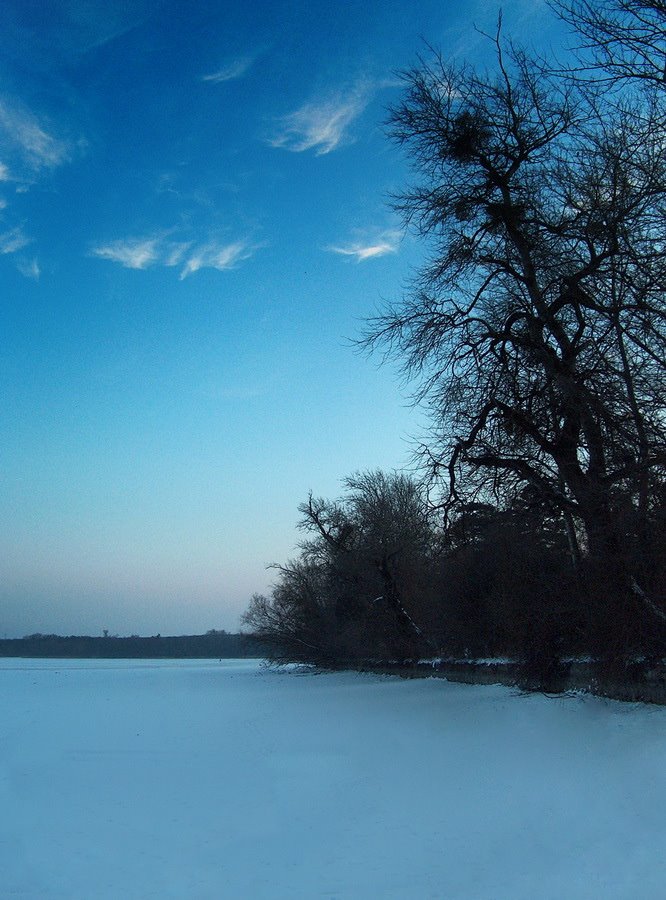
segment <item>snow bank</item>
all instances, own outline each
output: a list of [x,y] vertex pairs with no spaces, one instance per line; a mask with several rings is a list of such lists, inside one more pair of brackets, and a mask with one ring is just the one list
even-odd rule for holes
[[72,661],[0,660],[0,896],[25,898],[205,900],[298,900],[302,898],[405,900],[555,900],[583,898],[661,900],[666,894],[666,710],[581,696],[555,699],[519,695],[502,686],[473,687],[436,680],[404,680],[382,676],[265,670],[253,661]]

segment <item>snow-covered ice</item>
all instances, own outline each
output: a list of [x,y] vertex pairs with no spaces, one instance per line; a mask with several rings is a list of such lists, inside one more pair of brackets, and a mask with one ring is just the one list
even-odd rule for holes
[[412,680],[350,673],[318,674],[264,669],[255,661],[69,661],[0,659],[0,898],[145,900],[268,900],[324,898],[343,900],[577,900],[662,900],[666,895],[666,709],[578,696],[555,699],[521,695],[505,687],[457,685],[436,679]]

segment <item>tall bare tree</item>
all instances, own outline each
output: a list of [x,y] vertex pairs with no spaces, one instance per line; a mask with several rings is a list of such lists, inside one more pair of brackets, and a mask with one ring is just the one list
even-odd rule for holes
[[[573,543],[582,538],[584,552],[612,566],[620,590],[639,592],[657,615],[664,612],[656,599],[648,596],[640,565],[624,549],[639,546],[648,522],[652,490],[666,472],[665,397],[666,319],[666,137],[658,115],[651,116],[630,97],[607,103],[567,75],[552,73],[502,38],[500,28],[493,39],[497,66],[492,74],[448,62],[434,51],[404,74],[405,93],[388,120],[391,136],[407,149],[417,182],[396,199],[396,208],[429,246],[430,256],[405,297],[370,322],[365,344],[397,355],[432,411],[433,435],[426,453],[435,474],[446,476],[446,506],[489,495],[530,498],[566,518]],[[634,129],[640,111],[642,128]]]

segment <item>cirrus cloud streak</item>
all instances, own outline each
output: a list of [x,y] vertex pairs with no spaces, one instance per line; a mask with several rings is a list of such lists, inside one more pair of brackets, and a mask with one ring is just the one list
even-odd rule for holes
[[239,240],[225,243],[217,240],[212,240],[202,244],[172,241],[161,235],[147,237],[122,239],[94,247],[91,252],[93,256],[118,263],[126,268],[141,270],[157,265],[168,267],[181,267],[179,278],[183,279],[203,268],[212,268],[222,272],[233,268],[253,255],[257,247],[244,240]]
[[0,234],[0,254],[4,255],[14,253],[22,249],[33,241],[32,239],[25,235],[21,227],[18,226],[8,231]]
[[155,237],[147,239],[131,239],[117,240],[93,249],[92,254],[100,258],[116,262],[127,268],[136,269],[144,269],[157,262],[158,257],[157,248],[158,241]]
[[213,242],[193,250],[189,256],[179,276],[181,280],[202,268],[212,268],[222,271],[234,268],[241,262],[253,255],[255,249],[242,241],[237,241],[229,244],[221,244]]
[[[44,169],[52,169],[68,161],[70,156],[67,144],[48,133],[40,124],[36,116],[28,109],[16,103],[11,103],[4,99],[0,99],[0,152],[14,158],[14,162],[34,175]],[[3,161],[0,176],[1,180],[15,180],[13,166],[9,169]]]
[[348,132],[351,125],[363,112],[371,99],[372,92],[364,82],[347,93],[337,93],[303,105],[278,121],[276,133],[267,141],[271,146],[295,152],[314,150],[316,155],[325,155],[351,141]]
[[239,79],[251,68],[256,58],[249,55],[234,59],[218,70],[202,77],[202,81],[217,84]]
[[400,237],[400,232],[396,230],[389,230],[381,233],[373,239],[357,240],[338,245],[330,245],[326,249],[331,252],[353,258],[358,262],[362,262],[371,259],[398,252]]

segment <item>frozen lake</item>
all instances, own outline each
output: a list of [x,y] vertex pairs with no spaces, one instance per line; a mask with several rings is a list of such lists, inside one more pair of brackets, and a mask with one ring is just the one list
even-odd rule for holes
[[562,900],[608,898],[663,900],[666,892],[666,709],[626,704],[581,696],[555,699],[519,695],[501,686],[480,687],[348,673],[322,675],[264,669],[256,661],[74,661],[1,659],[0,672],[0,898],[231,900],[376,900]]

